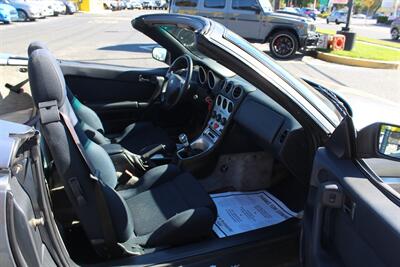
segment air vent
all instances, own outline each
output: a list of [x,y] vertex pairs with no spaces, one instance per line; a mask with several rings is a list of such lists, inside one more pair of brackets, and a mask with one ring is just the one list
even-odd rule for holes
[[240,98],[243,92],[243,91],[242,87],[238,86],[234,88],[232,92],[232,96],[235,100],[236,99]]
[[228,82],[228,83],[225,88],[224,90],[226,94],[230,94],[229,93],[231,90],[233,86],[233,82]]
[[206,72],[204,68],[200,66],[199,69],[198,73],[199,77],[199,82],[204,85],[206,82]]
[[213,90],[215,86],[216,82],[215,77],[212,71],[208,71],[208,85],[211,90]]
[[221,84],[220,90],[224,90],[226,87],[228,83],[227,80],[223,80],[225,81]]

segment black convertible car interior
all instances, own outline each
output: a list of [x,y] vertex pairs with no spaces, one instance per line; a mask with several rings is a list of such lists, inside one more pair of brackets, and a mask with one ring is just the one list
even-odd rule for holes
[[[333,212],[340,195],[337,187],[327,186],[327,204],[331,209],[320,213],[313,199],[326,197],[319,190],[319,181],[324,184],[349,169],[354,177],[363,177],[347,160],[337,159],[336,155],[346,156],[351,153],[350,149],[337,149],[338,135],[344,132],[346,114],[352,113],[346,102],[331,101],[322,93],[302,81],[292,81],[292,88],[304,86],[307,90],[307,99],[313,99],[315,106],[301,100],[300,93],[285,84],[271,71],[266,71],[267,81],[261,81],[258,65],[268,63],[258,62],[251,49],[230,58],[221,48],[226,40],[235,40],[235,44],[227,47],[240,50],[245,41],[226,31],[219,40],[219,46],[212,44],[213,36],[219,26],[203,18],[175,15],[145,15],[132,20],[133,27],[147,35],[160,45],[153,50],[153,58],[165,62],[167,67],[147,69],[60,60],[56,59],[43,42],[32,42],[28,49],[28,70],[30,87],[36,115],[27,124],[35,127],[41,134],[40,151],[48,193],[56,227],[69,255],[75,264],[97,266],[121,266],[171,264],[179,266],[196,262],[197,266],[211,266],[214,261],[229,266],[241,262],[246,254],[246,266],[297,266],[302,263],[304,254],[308,256],[308,263],[319,260],[320,250],[305,249],[306,244],[313,244],[314,233],[325,242],[338,238],[340,244],[347,236],[333,234],[345,230],[350,238],[363,246],[364,252],[370,252],[370,248],[355,235],[353,225],[317,228],[333,218],[338,224],[352,218],[354,198],[345,198],[345,214],[334,218]],[[265,191],[272,195],[269,206],[286,219],[267,226],[259,226],[252,230],[239,229],[237,234],[226,234],[222,228],[216,197],[244,193],[252,194]],[[228,62],[222,62],[205,55],[207,51],[224,54]],[[339,257],[354,263],[355,259],[348,259],[348,251],[338,251]],[[299,95],[297,100],[278,93],[277,87],[291,95]],[[226,209],[237,223],[243,219]],[[352,140],[348,136],[338,143],[348,145]],[[372,185],[364,184],[360,188],[373,192]],[[365,260],[378,262],[378,257],[369,256]],[[243,211],[247,218],[255,218],[257,213],[249,214]],[[334,153],[329,152],[323,147],[330,145]],[[255,206],[261,215],[264,211],[261,207]],[[254,64],[254,73],[248,68]],[[314,215],[305,219],[304,214]],[[57,260],[63,262],[61,255]]]

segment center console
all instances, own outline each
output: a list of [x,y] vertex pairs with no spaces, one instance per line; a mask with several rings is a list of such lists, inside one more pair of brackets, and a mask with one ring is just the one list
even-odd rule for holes
[[205,128],[200,136],[195,140],[189,144],[185,147],[177,151],[178,159],[183,160],[199,156],[205,153],[211,149],[220,139],[229,120],[234,109],[234,103],[226,97],[220,94],[216,98],[210,118]]

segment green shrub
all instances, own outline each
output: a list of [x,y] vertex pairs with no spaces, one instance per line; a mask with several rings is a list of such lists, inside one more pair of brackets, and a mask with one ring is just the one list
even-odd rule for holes
[[388,24],[389,20],[388,16],[379,16],[377,19],[377,23]]

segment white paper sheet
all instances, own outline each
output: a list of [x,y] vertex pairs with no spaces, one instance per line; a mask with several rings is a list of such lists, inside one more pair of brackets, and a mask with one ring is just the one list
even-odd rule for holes
[[296,216],[296,214],[290,210],[279,200],[272,195],[265,191],[255,191],[253,192],[229,192],[210,195],[217,207],[218,215],[216,222],[213,227],[214,232],[221,238],[261,228],[276,224]]

